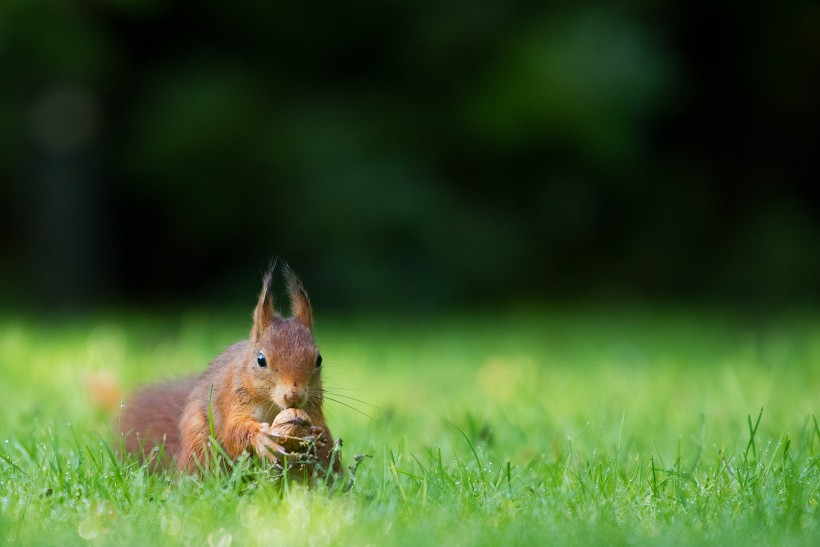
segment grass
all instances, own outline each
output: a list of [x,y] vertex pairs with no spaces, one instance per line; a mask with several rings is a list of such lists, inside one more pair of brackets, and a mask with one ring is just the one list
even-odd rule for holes
[[817,420],[820,385],[820,316],[799,312],[761,319],[717,310],[634,306],[601,308],[521,310],[420,320],[319,318],[316,336],[322,348],[326,386],[333,394],[326,404],[333,433],[343,438],[346,464],[357,454],[367,454],[349,492],[276,483],[262,470],[244,462],[236,472],[199,478],[152,475],[133,461],[119,457],[113,433],[119,386],[127,391],[142,383],[199,370],[228,343],[245,336],[247,313],[189,314],[177,318],[133,315],[53,323],[0,318],[0,537],[8,543],[32,545],[62,543],[236,545],[277,543],[318,545],[465,544],[819,544],[820,535],[820,428]]

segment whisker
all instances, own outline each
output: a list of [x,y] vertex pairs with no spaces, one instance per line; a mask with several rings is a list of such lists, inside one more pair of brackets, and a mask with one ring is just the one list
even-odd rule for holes
[[272,414],[274,410],[276,405],[275,404],[272,400],[267,403],[267,408],[265,414],[268,415],[268,414]]
[[359,409],[351,405],[333,398],[331,397],[326,397],[327,400],[334,402],[341,405],[349,408],[357,412],[374,421],[379,422],[378,420]]
[[386,409],[380,407],[357,398],[346,395],[325,390],[324,393],[338,397],[342,397],[349,400],[355,401],[359,403],[364,404],[373,408],[381,411],[386,413]]

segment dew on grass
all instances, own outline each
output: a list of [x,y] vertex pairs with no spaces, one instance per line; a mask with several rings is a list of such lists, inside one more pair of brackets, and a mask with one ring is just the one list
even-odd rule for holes
[[305,529],[307,528],[311,518],[309,510],[301,503],[293,503],[290,508],[288,515],[288,521],[297,529]]
[[203,527],[204,525],[200,519],[189,515],[184,515],[187,516],[182,522],[181,533],[188,538],[192,539],[195,538],[201,543],[201,535],[203,532]]
[[252,528],[256,526],[259,520],[259,506],[251,504],[247,504],[245,505],[240,505],[237,510],[240,521],[245,528]]
[[160,527],[163,532],[167,534],[173,536],[180,532],[181,526],[181,522],[179,518],[175,515],[163,514],[160,521]]
[[81,521],[78,527],[78,532],[81,537],[86,540],[92,540],[98,537],[101,531],[101,527],[99,521],[95,518],[88,516]]
[[321,532],[314,533],[310,535],[309,539],[309,543],[311,547],[325,546],[330,544],[331,538],[329,534],[323,530],[319,531]]
[[230,547],[232,540],[232,535],[228,531],[223,528],[221,528],[209,534],[207,541],[210,547]]

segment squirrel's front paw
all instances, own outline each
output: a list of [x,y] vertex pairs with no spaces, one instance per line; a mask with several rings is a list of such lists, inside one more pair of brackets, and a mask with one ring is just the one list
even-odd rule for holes
[[324,430],[320,427],[316,426],[312,426],[310,429],[310,435],[305,437],[304,440],[309,443],[314,443],[317,449],[321,450],[327,446],[328,442],[324,434]]
[[265,458],[271,461],[276,461],[280,460],[286,456],[288,456],[288,452],[282,445],[278,443],[279,437],[276,433],[272,432],[269,424],[265,423],[261,423],[259,432],[256,439],[255,448],[257,455]]

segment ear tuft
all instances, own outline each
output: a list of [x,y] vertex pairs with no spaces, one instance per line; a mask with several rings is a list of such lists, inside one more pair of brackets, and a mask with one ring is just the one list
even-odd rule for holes
[[258,340],[260,336],[274,321],[273,293],[272,289],[273,271],[271,267],[266,273],[263,279],[263,285],[258,302],[254,311],[253,324],[251,335],[252,340]]
[[313,324],[312,317],[312,308],[307,293],[304,288],[301,281],[289,266],[286,263],[283,268],[283,272],[286,282],[292,310],[293,316],[312,331]]

